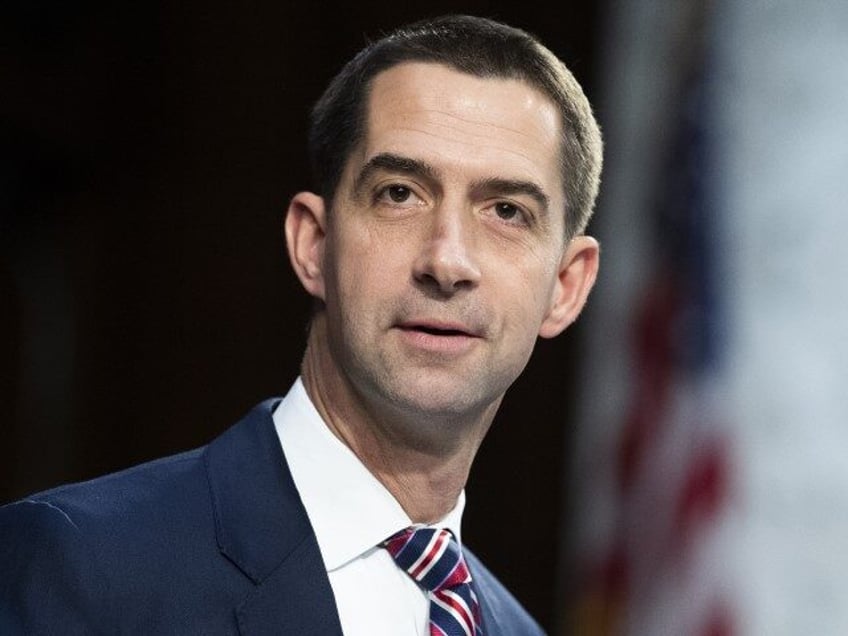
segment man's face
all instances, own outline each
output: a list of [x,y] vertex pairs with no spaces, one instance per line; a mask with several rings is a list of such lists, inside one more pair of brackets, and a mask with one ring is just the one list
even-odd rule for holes
[[503,394],[525,366],[538,335],[556,335],[564,326],[550,325],[550,312],[561,285],[561,267],[564,251],[564,203],[559,157],[561,126],[555,104],[526,83],[514,80],[476,78],[436,64],[406,63],[383,72],[374,79],[368,105],[366,135],[348,159],[331,210],[327,212],[321,264],[329,350],[335,373],[367,403],[409,414],[440,416],[465,415],[496,407]]

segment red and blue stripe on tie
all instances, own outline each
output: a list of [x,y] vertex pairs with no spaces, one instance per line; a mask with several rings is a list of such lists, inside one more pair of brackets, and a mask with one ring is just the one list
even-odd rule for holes
[[430,599],[430,636],[483,636],[481,625],[479,605],[471,584],[471,576],[457,542],[448,530],[414,526],[402,530],[385,541],[384,545],[399,566],[403,569],[427,592]]

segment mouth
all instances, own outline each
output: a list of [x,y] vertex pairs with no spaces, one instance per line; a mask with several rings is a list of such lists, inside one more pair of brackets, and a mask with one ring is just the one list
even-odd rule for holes
[[463,355],[473,350],[482,337],[481,333],[473,328],[463,324],[431,320],[415,320],[400,323],[397,327],[406,346],[412,350],[430,355],[453,357]]
[[416,332],[433,336],[448,337],[480,337],[473,330],[463,325],[430,321],[420,321],[401,323],[399,327],[402,331]]

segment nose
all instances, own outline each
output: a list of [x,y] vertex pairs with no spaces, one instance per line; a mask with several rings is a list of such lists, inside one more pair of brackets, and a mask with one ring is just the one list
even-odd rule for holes
[[476,287],[480,279],[480,270],[474,245],[472,230],[466,226],[468,222],[461,213],[440,211],[435,211],[431,219],[431,225],[426,229],[418,255],[414,263],[414,277],[420,284],[437,290],[444,295],[452,295],[463,289],[470,289]]

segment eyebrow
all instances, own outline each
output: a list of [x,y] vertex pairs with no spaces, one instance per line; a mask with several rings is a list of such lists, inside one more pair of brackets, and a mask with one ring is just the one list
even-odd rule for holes
[[381,170],[403,174],[423,177],[428,180],[436,180],[438,175],[436,169],[428,163],[419,160],[390,153],[380,153],[371,158],[361,169],[354,182],[354,192],[359,192],[366,181],[376,172]]

